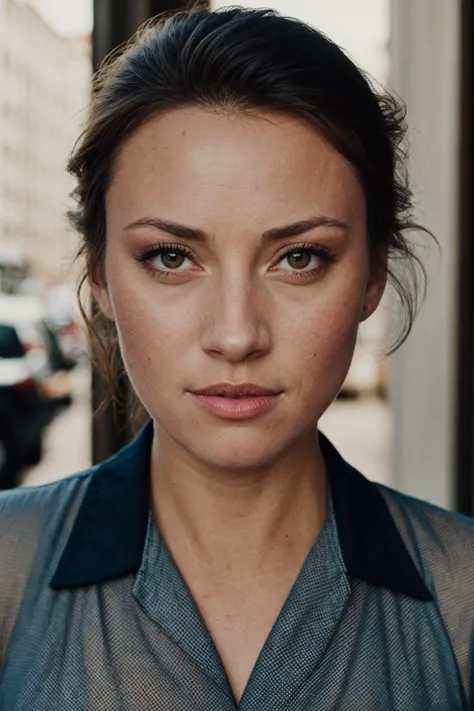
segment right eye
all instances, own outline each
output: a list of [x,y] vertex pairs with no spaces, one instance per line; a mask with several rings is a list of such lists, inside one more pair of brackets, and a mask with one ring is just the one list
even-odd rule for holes
[[193,265],[192,255],[190,251],[181,245],[158,245],[147,249],[144,253],[134,258],[139,262],[143,264],[148,270],[157,275],[170,275],[174,273],[180,273],[188,271]]

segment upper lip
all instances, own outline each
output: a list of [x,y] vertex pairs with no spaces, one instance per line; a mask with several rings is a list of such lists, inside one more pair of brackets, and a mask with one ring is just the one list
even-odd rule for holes
[[223,382],[210,385],[201,389],[191,391],[195,394],[214,396],[222,396],[231,398],[246,397],[268,396],[277,395],[282,392],[251,383],[241,383],[235,384],[227,382]]

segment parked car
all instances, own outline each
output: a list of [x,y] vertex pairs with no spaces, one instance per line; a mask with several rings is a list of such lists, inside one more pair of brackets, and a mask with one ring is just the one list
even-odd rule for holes
[[60,410],[72,402],[67,372],[72,366],[64,357],[53,329],[49,328],[38,300],[24,297],[2,296],[0,300],[0,488],[9,488],[18,484],[23,468],[41,461],[43,434],[46,427]]
[[55,324],[48,317],[48,312],[41,298],[34,296],[12,295],[0,295],[0,323],[9,324],[15,327],[25,350],[28,361],[35,374],[43,380],[60,371],[68,371],[74,368],[76,364],[74,359],[70,357],[64,348]]
[[42,394],[38,381],[32,375],[31,370],[26,360],[23,346],[15,328],[6,324],[0,324],[0,489],[8,488],[17,485],[22,470],[26,466],[35,464],[41,459],[43,431],[53,415],[54,411],[53,403]]

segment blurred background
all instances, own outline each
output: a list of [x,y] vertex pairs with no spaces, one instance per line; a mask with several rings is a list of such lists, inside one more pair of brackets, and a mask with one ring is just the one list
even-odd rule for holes
[[[354,362],[341,392],[319,425],[348,460],[370,478],[445,507],[474,514],[473,450],[472,442],[474,379],[474,292],[472,280],[472,110],[473,12],[469,0],[276,0],[266,3],[248,1],[237,3],[249,7],[268,6],[312,24],[337,42],[378,84],[399,95],[406,104],[411,153],[410,170],[418,220],[435,233],[442,250],[437,250],[430,239],[417,239],[418,249],[430,275],[427,299],[407,343],[388,360],[383,356],[397,318],[397,305],[389,291],[375,315],[361,326]],[[159,12],[186,6],[176,0],[0,0],[0,486],[44,484],[82,469],[106,457],[131,437],[123,414],[121,430],[108,411],[94,420],[91,413],[100,398],[101,384],[89,364],[86,336],[75,296],[81,265],[73,260],[78,244],[65,219],[73,187],[64,166],[84,121],[93,70],[116,45],[128,39],[141,22]],[[214,10],[230,3],[212,0]]]

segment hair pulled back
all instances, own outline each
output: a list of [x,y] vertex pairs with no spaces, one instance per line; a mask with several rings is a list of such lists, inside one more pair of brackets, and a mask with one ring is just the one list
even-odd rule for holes
[[[68,169],[78,182],[74,193],[76,208],[69,213],[70,221],[81,236],[81,245],[77,256],[85,258],[85,270],[78,293],[90,274],[104,263],[106,244],[105,198],[119,152],[127,138],[150,118],[162,112],[189,105],[221,110],[283,112],[299,118],[315,129],[353,166],[365,192],[370,256],[374,259],[385,250],[389,255],[388,278],[398,297],[400,308],[399,330],[389,353],[397,349],[407,338],[426,290],[426,272],[404,232],[409,229],[423,229],[413,222],[412,195],[408,184],[404,143],[406,128],[404,107],[390,95],[379,92],[339,47],[320,32],[301,22],[266,9],[254,10],[234,7],[219,11],[192,10],[156,18],[143,26],[132,40],[109,56],[94,77],[91,107],[85,128],[69,160]],[[81,306],[101,370],[113,389],[123,372],[114,325],[98,315],[89,320]]]

